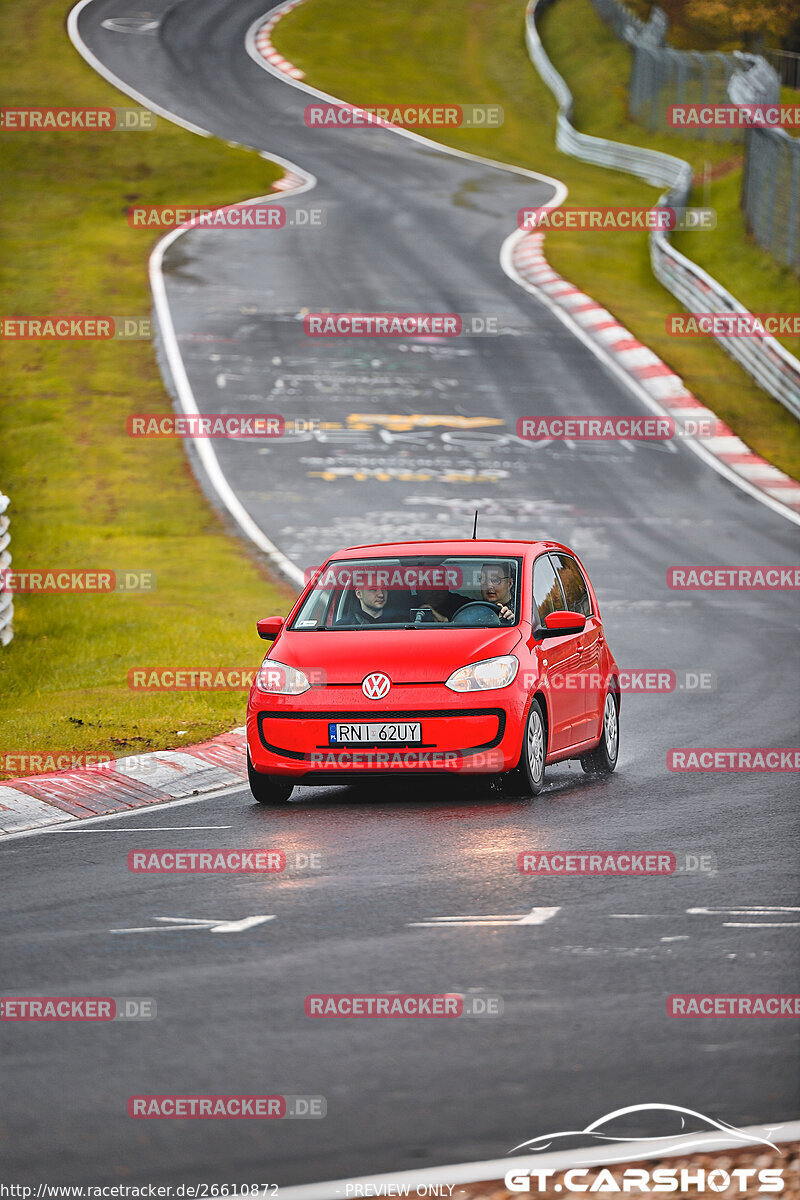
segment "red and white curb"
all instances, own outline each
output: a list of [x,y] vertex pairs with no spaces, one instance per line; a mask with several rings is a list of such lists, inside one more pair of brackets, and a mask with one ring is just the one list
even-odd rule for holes
[[[531,232],[516,238],[511,247],[511,264],[518,275],[556,307],[567,313],[596,346],[603,349],[645,392],[673,418],[678,428],[688,427],[692,437],[713,457],[749,485],[796,513],[800,513],[800,483],[755,453],[687,389],[681,378],[651,350],[640,342],[604,308],[588,295],[559,275],[548,263],[543,252],[544,235],[540,232]],[[694,430],[714,430],[706,435]]]
[[245,729],[241,727],[198,744],[176,750],[156,751],[115,760],[101,766],[29,776],[0,782],[0,835],[16,833],[65,822],[115,814],[240,784],[247,778]]
[[263,58],[279,71],[295,79],[304,79],[304,72],[289,62],[278,53],[272,45],[271,34],[274,27],[283,15],[300,4],[303,0],[291,0],[283,5],[259,26],[255,34],[255,46]]

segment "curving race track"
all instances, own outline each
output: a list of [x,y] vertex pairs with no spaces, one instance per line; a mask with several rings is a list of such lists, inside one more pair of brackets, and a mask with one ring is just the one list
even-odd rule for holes
[[[10,903],[2,918],[9,989],[28,994],[154,996],[158,1021],[100,1027],[29,1025],[7,1030],[2,1147],[7,1181],[26,1178],[35,1159],[44,1177],[61,1182],[301,1182],[495,1157],[547,1130],[578,1128],[616,1107],[656,1100],[690,1107],[741,1126],[789,1119],[797,1113],[797,1035],[794,1021],[674,1021],[664,1014],[670,992],[788,992],[799,924],[788,914],[739,920],[719,910],[793,905],[797,890],[796,776],[669,773],[666,752],[677,746],[790,746],[796,742],[798,617],[792,592],[671,593],[664,578],[671,564],[790,564],[798,558],[796,526],[717,475],[682,444],[524,444],[513,437],[517,416],[533,413],[642,414],[639,403],[556,318],[504,275],[498,257],[520,207],[550,200],[556,185],[380,130],[314,130],[302,123],[307,95],[260,69],[245,51],[245,36],[266,0],[191,0],[151,3],[152,33],[119,33],[102,22],[139,11],[122,0],[90,0],[77,16],[78,34],[103,66],[150,102],[217,136],[261,148],[313,174],[317,185],[285,201],[288,208],[324,209],[325,227],[257,233],[193,231],[166,248],[165,289],[192,395],[201,411],[270,412],[342,422],[334,437],[215,443],[219,464],[238,501],[272,545],[302,569],[338,546],[366,541],[468,534],[476,505],[485,536],[549,536],[573,545],[588,566],[620,665],[714,672],[715,690],[624,697],[621,768],[605,785],[592,781],[574,764],[550,769],[550,787],[532,804],[473,787],[301,789],[285,812],[257,810],[246,791],[0,843]],[[506,1001],[503,1018],[449,1022],[309,1022],[302,1010],[306,992],[498,992]],[[521,849],[650,848],[714,853],[716,874],[669,879],[525,880],[514,867]],[[499,318],[500,335],[438,342],[311,341],[297,318],[301,310],[477,312]],[[317,1122],[133,1122],[125,1114],[129,1094],[277,1092],[326,1096],[329,1115]],[[126,851],[135,847],[267,846],[322,853],[322,870],[271,877],[136,876],[127,872]],[[200,930],[118,934],[113,929],[151,927],[156,916],[232,919],[267,913],[275,920],[224,938]],[[558,909],[544,924],[441,927],[412,925],[445,915],[523,914],[535,906]],[[394,422],[355,421],[351,414],[483,417],[487,425],[403,430]]]

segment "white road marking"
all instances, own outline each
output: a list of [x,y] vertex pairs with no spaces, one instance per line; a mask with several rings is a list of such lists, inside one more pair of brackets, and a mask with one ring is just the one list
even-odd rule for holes
[[760,929],[767,928],[777,928],[800,927],[800,922],[723,922],[723,927],[735,927]]
[[449,928],[471,926],[486,926],[540,925],[549,920],[559,911],[561,907],[535,907],[525,914],[449,916],[433,918],[429,921],[412,922],[408,923],[408,927],[424,927]]
[[[247,784],[244,780],[237,784],[228,785],[199,794],[161,802],[157,804],[158,811],[170,808],[205,802],[211,799],[223,798],[248,790]],[[58,825],[65,821],[80,820],[81,827],[97,825],[122,819],[132,819],[139,815],[152,815],[153,806],[146,806],[140,809],[113,813],[91,818],[75,818],[65,813],[59,818]],[[32,828],[13,833],[0,834],[0,848],[9,842],[21,839],[46,835],[60,830],[51,826],[43,828]],[[148,826],[141,826],[142,830],[146,830]]]
[[165,923],[160,926],[140,927],[111,929],[110,932],[115,933],[165,932],[183,930],[206,930],[212,933],[235,933],[244,931],[258,925],[275,919],[275,915],[256,915],[233,921],[221,921],[217,919],[206,919],[167,917],[155,917],[154,920]]
[[119,832],[136,833],[154,831],[176,831],[230,829],[233,825],[198,825],[194,826],[169,826],[113,827],[107,829],[94,827],[85,829],[79,827],[57,828],[47,831],[55,833],[68,832],[73,833],[111,832],[115,833]]
[[753,906],[745,908],[724,908],[720,909],[702,908],[691,908],[686,910],[688,914],[711,915],[745,916],[772,915],[785,912],[790,913],[800,913],[800,906]]

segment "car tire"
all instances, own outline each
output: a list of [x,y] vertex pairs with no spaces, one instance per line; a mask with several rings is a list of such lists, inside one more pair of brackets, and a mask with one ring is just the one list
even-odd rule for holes
[[610,774],[616,769],[619,747],[619,706],[616,693],[609,691],[605,699],[600,741],[595,749],[580,759],[583,770],[588,774]]
[[292,793],[294,786],[291,781],[283,777],[260,773],[254,768],[248,751],[247,757],[248,779],[251,792],[255,800],[260,804],[267,806],[280,805],[288,801]]
[[534,697],[525,724],[521,754],[517,768],[508,777],[508,784],[523,794],[534,796],[538,795],[544,786],[545,768],[547,749],[547,725],[540,702]]

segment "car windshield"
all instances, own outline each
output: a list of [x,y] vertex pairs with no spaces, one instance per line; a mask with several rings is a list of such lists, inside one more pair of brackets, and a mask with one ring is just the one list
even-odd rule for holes
[[290,627],[294,631],[315,631],[337,629],[402,628],[409,629],[510,626],[519,620],[519,598],[520,558],[487,555],[419,556],[404,556],[332,561],[321,570]]

